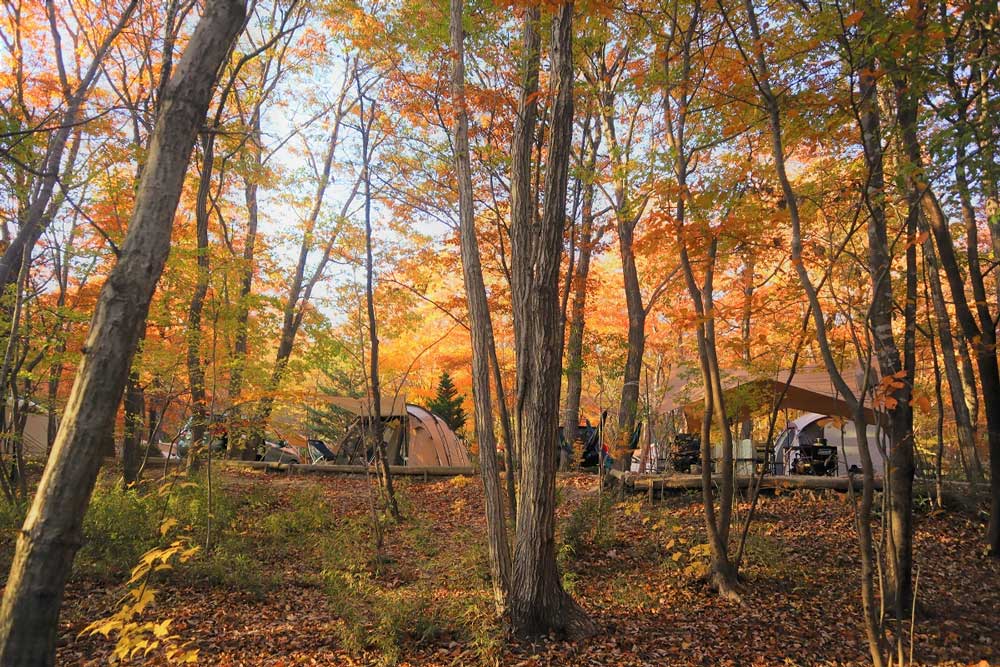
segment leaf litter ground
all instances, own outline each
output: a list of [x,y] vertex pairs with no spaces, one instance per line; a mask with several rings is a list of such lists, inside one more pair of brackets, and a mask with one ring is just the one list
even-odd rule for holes
[[[356,477],[289,477],[248,472],[225,472],[218,495],[233,500],[233,518],[205,560],[213,565],[174,572],[161,582],[153,616],[173,619],[172,629],[199,649],[199,665],[434,665],[499,664],[521,667],[549,665],[732,665],[866,665],[856,577],[859,569],[850,508],[845,495],[802,492],[762,498],[748,541],[741,605],[724,602],[697,582],[704,542],[700,504],[694,493],[670,497],[652,503],[636,498],[597,502],[597,479],[589,475],[560,476],[558,488],[559,553],[566,585],[600,624],[601,633],[580,643],[548,637],[525,643],[506,640],[490,615],[481,484],[477,480],[399,481],[405,520],[386,526],[384,556],[374,559],[367,481]],[[961,513],[923,511],[917,513],[915,543],[921,613],[916,629],[915,662],[928,665],[1000,665],[1000,566],[981,552],[982,521]],[[74,576],[66,593],[58,651],[59,664],[104,665],[111,648],[107,639],[77,636],[85,624],[108,613],[124,590],[104,577]],[[159,664],[163,656],[151,655],[145,664]]]

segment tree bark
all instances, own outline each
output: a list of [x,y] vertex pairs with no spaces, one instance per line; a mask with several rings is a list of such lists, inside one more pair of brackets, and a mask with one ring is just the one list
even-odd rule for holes
[[199,470],[201,453],[209,418],[206,396],[205,371],[201,361],[201,343],[202,339],[201,320],[209,285],[210,270],[209,243],[209,198],[214,168],[214,135],[210,132],[202,135],[202,163],[195,208],[196,234],[196,279],[188,311],[186,338],[187,342],[186,360],[192,411],[190,444],[187,454],[187,469],[190,474]]
[[[562,586],[555,554],[555,481],[563,335],[559,286],[568,175],[573,124],[573,73],[572,50],[573,3],[563,3],[558,9],[552,23],[550,85],[552,97],[544,203],[539,228],[530,245],[519,244],[511,259],[513,273],[519,276],[513,297],[531,318],[530,328],[517,332],[518,379],[517,416],[522,435],[521,444],[522,466],[510,601],[510,617],[513,630],[522,637],[552,632],[572,637],[593,633],[593,623]],[[528,220],[520,218],[511,234],[524,238]],[[523,316],[514,326],[525,326]]]
[[[529,5],[524,9],[522,39],[521,74],[522,78],[511,152],[510,213],[512,318],[514,327],[515,350],[524,349],[533,325],[533,314],[530,307],[533,259],[531,255],[538,232],[536,202],[532,186],[532,154],[537,118],[539,69],[540,65],[540,36],[538,30],[540,11],[537,6]],[[524,456],[525,438],[521,415],[524,410],[523,401],[527,393],[523,385],[528,376],[525,367],[527,359],[521,355],[516,355],[515,364],[515,447],[519,456]],[[519,262],[512,261],[515,255],[524,258]]]
[[138,369],[134,367],[130,372],[127,380],[124,398],[124,433],[122,443],[122,454],[123,480],[126,486],[138,481],[139,473],[144,453],[141,446],[144,429],[145,408],[144,391],[140,381]]
[[54,446],[17,544],[0,611],[0,663],[14,665],[52,665],[55,661],[55,641],[64,586],[80,543],[83,518],[100,464],[99,448],[112,433],[115,416],[150,302],[169,250],[172,224],[197,130],[204,119],[220,67],[243,22],[245,7],[236,0],[210,1],[165,92],[161,113],[156,125],[120,259],[109,276],[99,296],[83,356]]
[[[475,408],[474,419],[484,488],[491,578],[497,615],[506,616],[510,586],[511,557],[504,517],[502,494],[500,485],[490,390],[490,371],[493,366],[497,383],[498,401],[504,401],[492,332],[492,325],[475,227],[475,216],[469,142],[469,122],[465,92],[463,0],[450,0],[450,37],[452,53],[451,92],[455,113],[453,124],[455,171],[459,196],[460,246],[472,344],[473,399]],[[512,484],[514,470],[510,464],[507,471],[508,480]]]
[[[868,230],[868,260],[872,291],[872,302],[868,312],[869,324],[881,376],[901,385],[884,396],[884,412],[889,420],[890,449],[888,453],[890,546],[891,556],[888,561],[886,605],[898,620],[910,608],[912,548],[912,487],[914,471],[913,427],[911,399],[915,368],[916,272],[916,217],[919,211],[917,202],[911,198],[906,225],[909,240],[906,251],[906,289],[904,348],[902,359],[893,332],[893,313],[892,262],[886,226],[881,116],[873,61],[860,63],[860,100],[858,114],[868,178],[864,198],[869,215]],[[898,114],[906,112],[901,104]]]

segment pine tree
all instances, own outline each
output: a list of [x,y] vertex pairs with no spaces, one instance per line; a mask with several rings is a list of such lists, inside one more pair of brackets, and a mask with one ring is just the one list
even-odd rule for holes
[[443,372],[438,383],[435,397],[428,402],[427,408],[440,417],[456,432],[462,431],[468,416],[464,408],[464,396],[458,393],[451,377],[447,372]]

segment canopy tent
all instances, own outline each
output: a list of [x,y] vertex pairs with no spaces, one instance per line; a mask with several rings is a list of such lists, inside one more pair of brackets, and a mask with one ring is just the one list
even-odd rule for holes
[[[441,417],[419,406],[399,401],[383,401],[383,411],[381,415],[384,424],[384,440],[387,458],[390,465],[433,467],[467,467],[471,465],[469,454],[465,446],[455,433]],[[320,456],[313,455],[314,460],[323,460],[340,464],[364,464],[365,457],[372,458],[366,435],[372,417],[368,411],[370,403],[357,399],[334,397],[332,403],[357,415],[338,444],[330,447],[323,443],[328,455],[320,451]]]
[[[807,367],[792,373],[786,369],[770,374],[751,374],[743,370],[723,371],[723,389],[729,415],[741,417],[764,410],[789,409],[852,418],[849,404],[833,384],[826,370],[818,367]],[[692,390],[693,380],[691,374],[674,377],[659,408],[662,414],[678,409],[683,410],[688,432],[699,432],[703,403],[700,395],[702,388],[699,376],[696,390]],[[858,369],[843,375],[852,393],[859,396],[864,374]],[[864,415],[867,423],[875,423],[875,415],[869,398],[865,406]]]
[[[816,413],[807,413],[794,420],[790,421],[778,437],[774,449],[774,461],[780,466],[777,470],[786,474],[790,473],[792,461],[798,446],[818,442],[822,439],[837,450],[837,476],[846,476],[852,467],[858,469],[862,468],[856,430],[853,422],[849,420],[839,419]],[[868,446],[875,474],[880,476],[884,470],[883,450],[888,453],[889,443],[885,431],[869,424],[866,429]]]

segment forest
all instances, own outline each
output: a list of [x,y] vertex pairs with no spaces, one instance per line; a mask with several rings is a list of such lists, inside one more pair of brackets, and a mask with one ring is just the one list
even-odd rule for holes
[[0,665],[199,664],[240,665],[1000,665],[1000,8],[995,0],[43,0],[4,0],[0,16],[0,447]]

